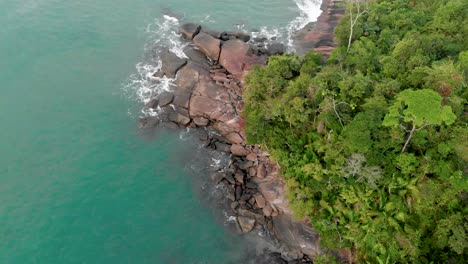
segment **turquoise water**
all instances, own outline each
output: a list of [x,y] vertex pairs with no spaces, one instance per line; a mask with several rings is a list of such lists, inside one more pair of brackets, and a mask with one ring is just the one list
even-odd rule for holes
[[159,133],[151,138],[142,135],[136,128],[136,110],[141,106],[122,88],[135,71],[135,64],[143,60],[144,47],[153,39],[146,27],[162,19],[163,13],[186,20],[203,21],[215,27],[232,27],[237,24],[244,24],[246,28],[259,28],[264,25],[283,28],[300,13],[292,0],[232,1],[133,0],[89,0],[69,1],[47,0],[0,0],[0,6],[0,238],[0,263],[226,263],[239,261],[243,244],[242,240],[225,229],[211,209],[200,198],[200,176],[189,169],[191,153],[197,149],[197,144],[181,140],[179,132]]

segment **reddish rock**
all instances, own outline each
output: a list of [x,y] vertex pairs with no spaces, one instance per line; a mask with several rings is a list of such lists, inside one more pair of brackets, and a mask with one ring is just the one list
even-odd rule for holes
[[247,157],[246,156],[247,160],[252,161],[256,161],[257,159],[257,154],[255,153],[250,153]]
[[247,233],[251,231],[254,228],[256,220],[248,217],[240,216],[238,218],[239,227],[240,226],[243,233]]
[[248,152],[242,145],[238,144],[233,144],[231,147],[231,153],[235,156],[245,156],[249,153]]
[[236,181],[243,185],[244,183],[244,175],[240,173],[236,173],[235,176]]
[[222,82],[224,87],[224,82],[228,82],[230,81],[226,76],[225,74],[216,74],[212,77],[213,79],[214,80],[218,82]]
[[249,174],[251,177],[255,177],[257,173],[257,169],[256,167],[253,167],[249,168]]
[[261,179],[265,178],[266,176],[266,170],[264,164],[262,163],[263,164],[259,164],[259,167],[258,165],[256,176]]
[[219,58],[221,41],[206,33],[202,32],[200,33],[194,37],[193,41],[196,46],[209,58],[212,60],[217,61]]
[[169,114],[169,120],[180,125],[185,126],[189,124],[191,120],[190,118],[179,113],[174,113],[176,112]]
[[193,119],[194,123],[198,126],[203,127],[208,125],[209,124],[209,120],[203,117],[197,117]]
[[263,214],[267,217],[270,217],[272,215],[273,211],[272,207],[268,204],[262,209]]
[[255,198],[256,203],[259,209],[260,208],[264,208],[266,206],[266,202],[264,197],[260,194],[261,195],[256,195]]
[[230,73],[235,77],[240,80],[242,80],[247,71],[251,69],[255,64],[266,65],[266,57],[262,56],[258,56],[252,53],[249,44],[237,39],[232,39],[223,43],[219,60],[219,63]]
[[233,132],[224,136],[230,142],[234,144],[241,144],[245,142],[245,141],[237,132]]

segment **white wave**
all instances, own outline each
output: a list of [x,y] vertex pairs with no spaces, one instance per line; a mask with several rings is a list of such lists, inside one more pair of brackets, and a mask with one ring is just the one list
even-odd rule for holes
[[287,31],[288,35],[287,39],[288,39],[287,45],[288,47],[288,51],[294,51],[294,34],[299,30],[304,27],[308,24],[316,21],[322,12],[321,7],[322,0],[294,0],[295,3],[299,11],[299,15],[294,20],[289,23]]
[[272,40],[285,44],[288,52],[294,52],[294,36],[297,31],[305,26],[311,22],[316,22],[322,11],[320,10],[322,0],[294,0],[298,12],[298,16],[290,22],[287,26],[283,27],[276,28],[272,28],[265,26],[260,28],[260,30],[256,32],[251,32],[251,36],[254,38],[266,38],[271,41]]
[[167,15],[163,15],[163,18],[166,20],[176,23],[177,23],[180,21],[175,17]]
[[299,27],[296,30],[301,28],[311,22],[317,21],[318,18],[322,12],[320,8],[322,1],[320,0],[294,0],[299,10],[300,14],[293,22],[294,26]]
[[232,222],[233,222],[237,221],[237,217],[235,216],[230,215],[225,211],[223,211],[223,213],[225,217],[227,223]]
[[[152,23],[147,26],[145,31],[149,38],[145,47],[145,56],[144,60],[136,64],[136,73],[132,74],[123,85],[124,92],[129,98],[138,102],[146,104],[160,93],[164,91],[170,91],[174,83],[174,79],[166,77],[158,77],[152,76],[161,69],[162,63],[160,57],[160,53],[164,48],[168,49],[179,57],[187,58],[183,51],[188,44],[182,41],[179,34],[177,33],[179,26],[179,19],[168,15],[163,15],[163,19],[157,19]],[[157,116],[158,109],[144,109],[140,111],[145,116]]]
[[186,127],[185,131],[183,130],[180,131],[179,135],[179,139],[183,141],[187,141],[191,139],[190,135],[191,129],[188,127]]

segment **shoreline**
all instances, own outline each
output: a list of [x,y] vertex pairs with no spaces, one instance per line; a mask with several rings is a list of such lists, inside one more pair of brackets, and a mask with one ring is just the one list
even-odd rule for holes
[[[180,26],[180,33],[188,43],[184,51],[188,58],[183,60],[168,50],[161,52],[162,68],[154,76],[176,78],[174,91],[161,93],[146,104],[145,109],[158,112],[158,115],[141,118],[139,124],[141,130],[161,126],[173,129],[186,127],[193,128],[206,128],[217,133],[212,135],[208,134],[201,139],[205,146],[219,152],[231,154],[230,165],[221,171],[209,176],[217,184],[223,184],[227,191],[226,195],[232,211],[236,216],[239,232],[244,234],[261,229],[267,230],[282,246],[282,252],[272,252],[271,263],[312,263],[312,257],[325,252],[319,247],[320,238],[307,221],[300,221],[295,219],[289,207],[285,191],[285,182],[279,171],[279,165],[270,160],[268,152],[262,150],[257,146],[247,145],[243,121],[241,117],[243,106],[242,94],[244,77],[254,65],[266,65],[269,56],[286,53],[286,46],[267,38],[253,39],[248,35],[240,32],[215,32],[193,23],[188,23]],[[321,8],[322,12],[317,21],[309,24],[295,34],[294,42],[299,55],[313,49],[327,57],[334,48],[333,39],[333,30],[341,16],[332,7],[342,0],[323,0]]]

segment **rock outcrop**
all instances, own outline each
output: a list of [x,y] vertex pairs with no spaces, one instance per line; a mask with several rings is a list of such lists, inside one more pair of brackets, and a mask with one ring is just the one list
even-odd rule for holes
[[[139,126],[143,128],[161,125],[171,128],[184,127],[208,127],[218,134],[205,139],[206,146],[219,151],[231,154],[231,163],[224,171],[210,176],[216,183],[225,186],[229,206],[237,216],[239,232],[246,233],[256,229],[268,229],[288,250],[289,259],[295,259],[296,263],[311,263],[308,256],[312,257],[321,252],[318,246],[319,238],[309,224],[295,220],[289,208],[285,192],[285,180],[279,175],[280,166],[270,160],[268,153],[261,150],[259,146],[247,145],[241,114],[244,106],[242,96],[244,75],[255,65],[266,65],[269,56],[285,53],[285,46],[276,42],[265,45],[266,39],[252,39],[244,33],[228,32],[219,33],[206,29],[197,24],[189,23],[181,26],[180,33],[189,43],[184,52],[188,59],[175,58],[175,54],[164,51],[162,73],[169,77],[177,76],[172,91],[162,93],[147,104],[145,108],[151,108],[158,112],[157,116],[141,118]],[[296,42],[301,51],[322,47],[326,44],[333,48],[333,43],[327,42],[333,29],[334,23],[327,27],[323,24],[338,17],[333,10],[321,18],[310,32],[306,29],[296,35]],[[322,8],[333,6],[338,0],[324,0]],[[272,256],[276,263],[288,263],[280,256]],[[324,32],[317,33],[318,28]]]

